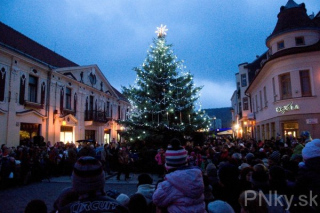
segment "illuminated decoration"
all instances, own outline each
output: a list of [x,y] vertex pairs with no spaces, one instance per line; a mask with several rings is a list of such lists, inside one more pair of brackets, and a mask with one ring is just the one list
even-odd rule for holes
[[157,27],[157,31],[154,32],[157,34],[158,38],[164,38],[165,37],[167,33],[165,33],[169,30],[166,28],[166,25],[163,26],[162,23],[160,27]]
[[65,126],[66,125],[66,121],[64,119],[62,122],[62,126]]
[[202,87],[194,86],[193,77],[184,65],[184,61],[178,59],[171,49],[171,45],[166,44],[165,36],[167,31],[166,26],[161,25],[157,30],[158,38],[154,40],[149,50],[146,58],[140,67],[135,67],[136,77],[134,84],[123,88],[122,94],[130,101],[132,107],[128,113],[128,119],[124,121],[116,121],[121,125],[125,126],[126,130],[123,135],[127,140],[134,141],[138,138],[142,140],[148,137],[162,137],[168,135],[189,135],[201,129],[208,129],[210,125],[210,120],[201,109],[201,105],[198,101]]
[[294,105],[293,102],[290,103],[284,106],[278,107],[276,108],[276,112],[284,114],[285,112],[289,111],[298,110],[300,109],[299,105]]

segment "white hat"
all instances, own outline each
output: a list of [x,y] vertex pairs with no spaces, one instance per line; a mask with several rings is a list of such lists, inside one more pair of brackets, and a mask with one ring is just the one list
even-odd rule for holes
[[302,155],[304,160],[306,160],[317,157],[320,157],[320,139],[315,139],[313,140],[305,145],[305,146],[302,150]]
[[121,193],[116,199],[121,205],[126,206],[127,206],[130,200],[129,196],[125,194]]

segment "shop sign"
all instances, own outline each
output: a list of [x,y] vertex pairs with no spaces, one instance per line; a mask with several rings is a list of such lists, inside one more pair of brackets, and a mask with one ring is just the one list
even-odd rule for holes
[[276,108],[276,112],[284,114],[285,112],[295,110],[299,110],[299,108],[300,110],[299,105],[295,104],[297,105],[292,104],[294,103],[292,102],[288,104],[287,105],[278,107]]
[[316,118],[312,118],[310,119],[306,119],[306,123],[309,124],[318,124],[318,119]]

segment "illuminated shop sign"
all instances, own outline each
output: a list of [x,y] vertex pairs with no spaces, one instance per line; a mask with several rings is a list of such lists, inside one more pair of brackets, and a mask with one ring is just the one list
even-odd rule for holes
[[284,114],[285,112],[295,110],[299,110],[299,108],[300,110],[299,105],[295,104],[297,105],[292,104],[294,103],[292,102],[288,104],[287,105],[278,107],[276,108],[276,112]]

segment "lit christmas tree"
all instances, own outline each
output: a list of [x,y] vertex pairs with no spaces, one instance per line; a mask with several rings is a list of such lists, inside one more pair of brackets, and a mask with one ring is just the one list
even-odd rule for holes
[[148,137],[159,141],[166,140],[166,138],[191,136],[194,132],[207,129],[210,124],[209,118],[201,109],[201,107],[196,107],[195,104],[199,97],[199,93],[202,87],[195,87],[193,80],[193,76],[188,72],[184,72],[183,60],[179,62],[171,49],[172,45],[166,44],[166,26],[161,25],[157,30],[157,38],[153,42],[154,46],[151,45],[146,58],[141,67],[133,68],[137,75],[135,85],[131,85],[127,88],[122,86],[123,93],[131,103],[132,107],[129,113],[129,119],[125,121],[117,121],[127,127],[123,136],[131,141],[140,140],[147,140]]

